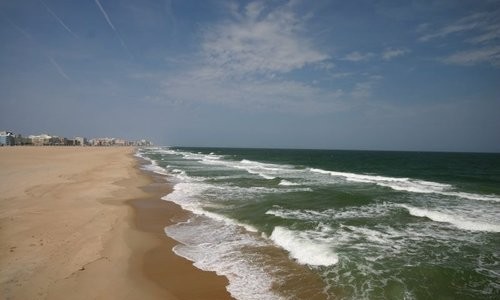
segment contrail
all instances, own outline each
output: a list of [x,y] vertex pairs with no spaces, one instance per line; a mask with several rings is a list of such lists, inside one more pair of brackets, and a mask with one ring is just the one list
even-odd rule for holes
[[113,30],[114,31],[116,32],[116,30],[110,19],[108,15],[99,1],[100,0],[95,0],[96,3],[100,9],[105,18],[109,25]]
[[56,69],[62,77],[63,77],[69,81],[71,81],[71,79],[70,78],[53,58],[49,56],[49,59],[51,63]]
[[122,46],[133,59],[133,54],[132,56],[131,52],[120,35],[111,21],[108,15],[99,1],[100,0],[95,0],[96,3],[106,20],[109,25],[111,28],[115,33],[120,41],[120,42]]
[[57,62],[38,44],[33,37],[20,27],[3,14],[0,13],[11,26],[13,27],[20,33],[24,36],[38,48],[40,49],[40,53],[42,53],[49,61],[59,74],[67,80],[71,82],[71,78],[67,75]]
[[40,0],[40,2],[44,5],[47,10],[59,23],[64,29],[75,37],[78,38],[78,36],[62,21],[48,6],[43,0]]
[[29,34],[12,21],[6,16],[2,13],[2,15],[8,23],[24,36],[28,39],[28,40],[33,41],[33,39],[30,34]]

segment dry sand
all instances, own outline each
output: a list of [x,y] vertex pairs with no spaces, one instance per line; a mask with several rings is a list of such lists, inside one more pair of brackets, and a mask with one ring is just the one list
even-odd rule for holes
[[0,299],[218,299],[231,299],[225,288],[228,283],[226,278],[198,270],[188,261],[175,255],[170,249],[177,243],[164,235],[163,226],[184,220],[188,214],[175,204],[159,200],[170,190],[164,179],[147,175],[137,168],[138,161],[132,156],[133,148],[29,147],[0,147]]

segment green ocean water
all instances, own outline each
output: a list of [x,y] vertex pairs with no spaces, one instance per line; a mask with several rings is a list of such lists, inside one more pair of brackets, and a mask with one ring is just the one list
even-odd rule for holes
[[500,299],[500,154],[399,152],[207,148],[148,148],[139,150],[139,155],[151,161],[147,169],[164,175],[175,184],[174,191],[163,199],[177,203],[194,213],[190,221],[166,228],[166,234],[182,243],[174,249],[176,253],[193,261],[197,267],[217,272],[230,278],[228,289],[236,299]]

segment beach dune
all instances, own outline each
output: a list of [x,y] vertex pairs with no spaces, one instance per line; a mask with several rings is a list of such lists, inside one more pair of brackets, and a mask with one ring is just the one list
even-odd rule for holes
[[210,272],[204,272],[194,268],[190,262],[172,253],[171,249],[176,243],[164,235],[162,227],[186,218],[186,213],[176,205],[160,200],[161,196],[168,192],[169,186],[137,169],[137,159],[133,157],[134,148],[48,147],[9,147],[0,149],[0,298],[5,299],[231,299],[226,290],[227,279]]

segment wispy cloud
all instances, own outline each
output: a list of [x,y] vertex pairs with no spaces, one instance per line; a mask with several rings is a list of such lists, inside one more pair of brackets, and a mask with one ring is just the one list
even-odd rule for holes
[[430,41],[430,40],[438,38],[442,38],[446,37],[451,34],[458,33],[471,30],[476,28],[479,24],[478,20],[479,14],[474,14],[476,15],[471,16],[461,19],[453,24],[447,25],[431,32],[423,35],[419,38],[419,41],[424,42]]
[[343,99],[345,92],[339,89],[325,89],[314,84],[288,78],[293,71],[310,68],[311,72],[326,72],[334,67],[329,55],[318,49],[307,37],[306,19],[296,13],[292,2],[283,5],[275,6],[263,1],[257,1],[244,6],[227,5],[231,18],[205,28],[201,36],[201,48],[196,60],[184,64],[184,69],[168,75],[158,79],[161,83],[160,93],[148,99],[172,106],[213,104],[255,111],[275,111],[300,114],[312,114],[325,113],[347,109],[351,105]]
[[478,44],[485,43],[493,41],[500,39],[500,22],[499,22],[495,24],[489,24],[483,27],[482,33],[468,39],[467,38],[467,42],[474,44]]
[[500,46],[493,46],[489,47],[485,47],[477,49],[470,50],[458,52],[451,55],[442,59],[444,63],[459,65],[469,66],[474,65],[481,63],[489,63],[497,67],[500,67]]
[[66,31],[75,37],[78,38],[78,36],[62,21],[55,13],[55,12],[51,10],[47,4],[42,0],[40,0],[40,1],[46,9],[56,20]]
[[374,53],[375,52],[365,52],[365,53],[357,51],[353,51],[340,58],[340,60],[355,62],[365,62],[373,60],[382,59],[388,61],[398,57],[404,56],[410,52],[410,50],[406,48],[387,48],[382,51]]
[[362,53],[357,51],[353,51],[344,56],[342,59],[343,60],[355,62],[364,61],[371,59],[374,55],[374,54],[370,52],[366,53]]
[[71,81],[70,77],[66,74],[59,64],[57,63],[55,59],[49,56],[48,55],[49,60],[54,67],[60,75],[64,78],[69,81]]
[[379,75],[375,75],[365,74],[366,76],[365,80],[360,82],[357,82],[352,90],[350,94],[354,99],[357,99],[368,98],[372,96],[373,90],[379,80],[383,79],[383,77]]
[[333,79],[338,79],[350,77],[355,75],[355,73],[351,72],[340,72],[336,73],[333,73],[328,76]]
[[125,50],[132,56],[131,52],[119,33],[111,21],[107,13],[104,9],[99,0],[95,0],[95,2],[99,8],[101,12],[102,13],[111,29],[113,30],[120,41],[120,43]]
[[381,55],[383,60],[384,60],[388,61],[398,57],[403,56],[410,52],[408,49],[404,48],[386,48],[382,53]]
[[491,41],[500,38],[500,10],[495,11],[474,13],[459,19],[441,27],[434,28],[429,24],[425,22],[425,26],[420,25],[416,32],[424,33],[417,39],[422,42],[426,42],[440,38],[445,38],[451,35],[468,34],[472,34],[473,36],[464,38],[471,43],[482,43]]
[[461,18],[442,27],[432,29],[430,25],[424,27],[420,32],[425,33],[418,40],[422,42],[428,42],[437,39],[449,39],[454,36],[456,42],[462,43],[463,50],[457,51],[443,58],[438,58],[439,61],[449,64],[468,66],[484,63],[488,63],[496,67],[500,67],[500,10],[495,10],[486,12],[477,12]]
[[[349,110],[372,96],[376,87],[383,77],[376,75],[347,72],[331,74],[331,70],[335,68],[331,57],[316,47],[313,41],[308,39],[306,17],[298,14],[291,3],[279,6],[270,6],[268,2],[259,1],[243,6],[231,5],[227,7],[232,19],[206,27],[201,36],[201,50],[196,59],[179,64],[175,59],[178,71],[151,79],[141,74],[144,80],[156,80],[161,83],[157,94],[146,97],[147,101],[174,107],[196,107],[202,105],[220,105],[244,110],[316,115]],[[369,52],[363,53],[354,51],[344,57],[351,61],[360,61],[374,59],[382,59],[384,53],[387,60],[404,55],[410,51],[405,48],[388,48],[382,53]],[[308,78],[307,82],[290,76],[293,71],[307,69],[308,72],[320,74],[321,82]],[[349,82],[355,81],[352,85],[326,86],[322,83],[329,81],[339,81],[350,76]]]
[[303,34],[304,28],[303,20],[294,13],[292,4],[288,4],[272,9],[263,2],[253,2],[243,7],[232,7],[233,20],[216,25],[206,30],[202,44],[203,54],[209,64],[221,67],[227,72],[238,74],[261,73],[285,73],[328,60],[329,56],[316,48]]

